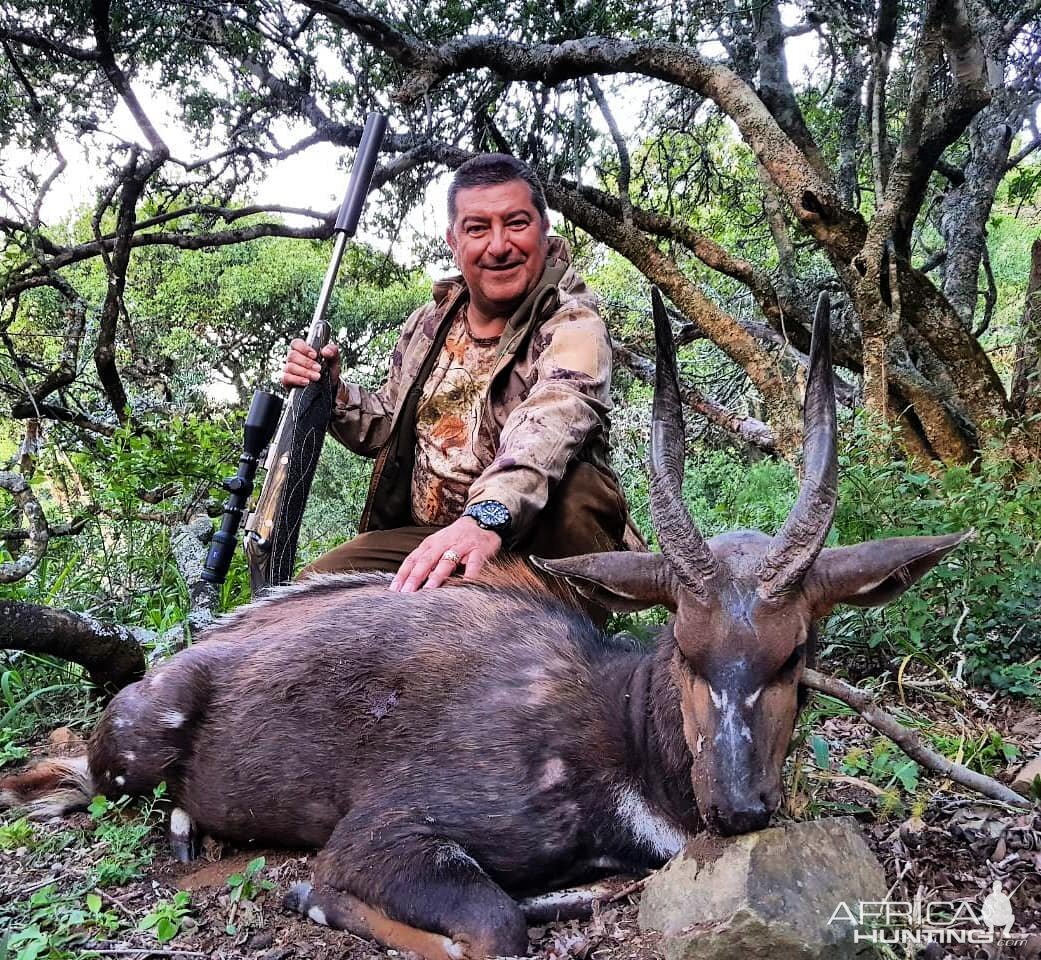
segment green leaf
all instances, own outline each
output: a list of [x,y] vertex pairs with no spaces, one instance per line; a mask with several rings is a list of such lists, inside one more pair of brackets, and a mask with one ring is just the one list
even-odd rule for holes
[[156,927],[155,936],[159,942],[164,944],[169,942],[176,936],[179,931],[179,923],[170,918],[163,916],[159,921]]
[[100,912],[102,904],[102,899],[98,894],[90,893],[85,896],[85,901],[90,912],[95,914]]
[[98,819],[104,816],[111,806],[110,802],[103,796],[98,795],[94,797],[88,807],[88,811],[92,818]]
[[827,741],[818,735],[814,735],[811,739],[811,745],[817,767],[822,770],[831,770],[831,765],[829,754],[829,746]]
[[898,779],[906,791],[913,792],[917,789],[918,781],[918,765],[913,761],[909,761],[893,771],[893,776]]

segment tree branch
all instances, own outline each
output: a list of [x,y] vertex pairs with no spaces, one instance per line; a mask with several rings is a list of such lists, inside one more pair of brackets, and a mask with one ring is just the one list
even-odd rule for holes
[[[703,416],[711,423],[770,456],[777,453],[776,437],[769,425],[749,416],[737,414],[706,396],[693,385],[681,385],[681,397],[684,404],[695,412]],[[617,340],[612,340],[613,353],[616,364],[624,367],[642,382],[654,383],[654,361],[642,356]]]
[[826,676],[813,669],[804,669],[801,682],[806,686],[839,700],[852,708],[869,724],[892,741],[908,756],[923,767],[949,779],[972,791],[1017,808],[1031,808],[1030,802],[996,780],[947,759],[924,744],[914,731],[904,726],[891,715],[879,707],[870,694],[839,679]]
[[145,671],[145,661],[142,648],[134,632],[123,626],[105,624],[86,614],[52,608],[21,601],[0,599],[0,649],[19,650],[35,654],[57,657],[83,666],[95,686],[105,694],[112,695],[129,683],[141,678]]

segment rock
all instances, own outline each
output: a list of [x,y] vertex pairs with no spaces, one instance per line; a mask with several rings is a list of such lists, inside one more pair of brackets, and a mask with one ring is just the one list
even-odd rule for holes
[[855,916],[861,901],[882,901],[888,892],[882,867],[862,837],[853,818],[836,818],[788,824],[733,838],[698,837],[645,884],[638,917],[641,930],[662,932],[666,960],[761,960],[843,960],[872,956],[870,942],[854,943],[851,923],[841,918],[828,924],[843,900]]
[[272,946],[274,938],[273,932],[269,930],[262,930],[252,935],[246,943],[246,949],[252,951],[263,950]]
[[1031,786],[1036,778],[1041,777],[1041,756],[1040,754],[1018,771],[1011,785],[1012,789],[1024,796],[1029,796],[1030,792]]

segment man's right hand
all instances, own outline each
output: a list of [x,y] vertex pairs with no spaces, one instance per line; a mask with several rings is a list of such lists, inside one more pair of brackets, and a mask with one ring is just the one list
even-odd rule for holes
[[[305,386],[319,379],[321,370],[317,352],[301,339],[295,339],[291,342],[281,381],[285,388]],[[333,381],[339,384],[340,370],[340,352],[337,344],[329,342],[321,350],[321,354],[328,362]]]

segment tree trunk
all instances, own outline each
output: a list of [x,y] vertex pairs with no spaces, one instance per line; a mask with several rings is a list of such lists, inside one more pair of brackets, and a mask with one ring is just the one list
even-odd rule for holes
[[984,109],[970,127],[971,156],[965,168],[963,182],[951,188],[945,196],[942,207],[941,229],[945,239],[947,254],[944,267],[943,292],[967,329],[971,329],[979,292],[979,273],[986,242],[986,227],[999,183],[1003,177],[1011,143],[1012,129],[1008,123],[1007,110],[998,102]]
[[[1017,346],[1010,395],[1010,404],[1025,418],[1041,418],[1041,235],[1033,243],[1031,251],[1031,263],[1026,293],[1020,340]],[[1035,421],[1034,432],[1041,432],[1041,423]]]

